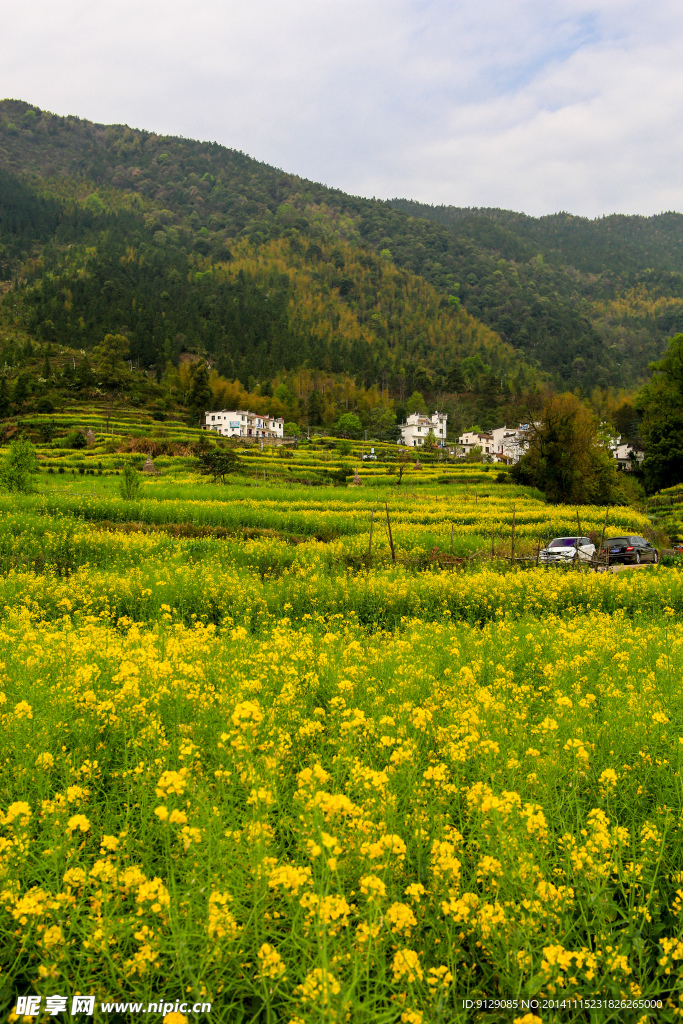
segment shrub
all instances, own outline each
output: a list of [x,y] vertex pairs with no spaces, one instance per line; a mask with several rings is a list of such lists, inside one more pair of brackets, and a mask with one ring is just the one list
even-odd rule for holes
[[0,482],[10,491],[29,493],[32,488],[32,476],[38,469],[37,459],[34,447],[26,437],[20,436],[12,441],[0,467]]
[[120,483],[119,490],[121,495],[124,500],[134,500],[139,491],[140,485],[140,476],[131,463],[125,463],[123,471],[123,477]]
[[66,436],[64,442],[64,446],[71,449],[79,450],[85,448],[87,443],[85,434],[79,429],[73,428]]

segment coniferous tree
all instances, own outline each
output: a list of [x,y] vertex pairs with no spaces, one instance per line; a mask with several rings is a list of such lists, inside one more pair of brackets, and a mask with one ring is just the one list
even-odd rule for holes
[[212,401],[212,392],[210,387],[208,369],[203,361],[194,368],[187,400],[193,423],[201,427],[205,412],[209,409]]
[[461,393],[465,391],[465,381],[460,363],[456,362],[452,366],[446,378],[446,384],[449,391],[457,393]]
[[322,417],[324,409],[321,393],[314,389],[309,396],[307,406],[309,424],[313,426],[322,424]]
[[21,406],[25,403],[29,396],[30,391],[27,377],[25,373],[21,373],[16,379],[14,385],[12,397],[14,405]]

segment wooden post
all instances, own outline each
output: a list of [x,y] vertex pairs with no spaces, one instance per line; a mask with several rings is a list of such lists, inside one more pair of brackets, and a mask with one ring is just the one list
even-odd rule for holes
[[395,552],[391,528],[387,502],[385,501],[386,514],[390,546],[392,557],[392,561],[395,562],[396,560]]
[[608,509],[606,513],[601,536],[600,544],[597,555],[598,559],[600,558],[602,550],[608,517]]
[[372,538],[373,529],[374,509],[371,512],[371,518],[369,536],[369,540],[368,557],[371,558]]
[[491,539],[491,557],[493,560],[494,556],[494,550],[495,530],[495,526],[492,526]]
[[451,526],[450,548],[450,554],[452,557],[453,553],[453,523]]
[[517,507],[513,506],[513,516],[511,534],[511,565],[513,565],[515,558],[515,538],[516,516],[516,508]]
[[539,535],[538,542],[536,561],[536,567],[538,567],[539,563],[540,555],[541,543],[541,539]]

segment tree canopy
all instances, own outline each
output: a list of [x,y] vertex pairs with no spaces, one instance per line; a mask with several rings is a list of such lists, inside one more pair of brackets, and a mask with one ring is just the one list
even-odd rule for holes
[[683,333],[679,333],[670,339],[668,348],[661,360],[652,364],[653,377],[641,390],[637,398],[636,407],[643,417],[640,429],[646,452],[643,468],[646,490],[653,492],[683,482]]
[[215,482],[225,483],[225,477],[239,470],[239,461],[235,452],[225,445],[210,446],[198,454],[196,464],[200,472],[212,476]]
[[601,443],[598,419],[573,393],[551,396],[543,410],[540,423],[530,428],[528,448],[510,474],[518,481],[535,486],[544,491],[549,502],[576,504],[607,504],[615,500],[620,493],[616,462],[607,446]]
[[32,477],[38,468],[38,463],[35,449],[28,438],[20,436],[11,441],[8,449],[0,465],[0,481],[7,490],[26,493],[30,492],[32,488]]

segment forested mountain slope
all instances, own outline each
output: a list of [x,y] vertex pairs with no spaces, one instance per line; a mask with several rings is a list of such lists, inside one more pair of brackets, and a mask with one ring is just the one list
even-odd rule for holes
[[383,204],[353,198],[281,172],[223,147],[54,116],[13,100],[0,104],[0,273],[10,287],[0,308],[7,331],[23,329],[34,338],[88,350],[110,331],[130,338],[132,359],[158,371],[187,351],[210,356],[224,375],[257,380],[303,365],[349,376],[392,390],[399,399],[417,388],[427,393],[459,390],[487,394],[490,406],[502,403],[540,379],[538,370],[437,287],[397,264],[362,237],[364,211],[379,209],[389,218],[397,216]]
[[[616,215],[591,220],[563,213],[537,218],[499,209],[466,209],[443,206],[435,207],[396,198],[392,208],[446,230],[449,238],[448,248],[459,284],[459,294],[466,308],[529,356],[536,354],[543,366],[555,366],[565,381],[586,384],[596,373],[612,384],[631,385],[642,374],[648,362],[659,357],[669,336],[683,329],[683,215],[671,212],[651,217]],[[434,271],[424,266],[420,269],[430,279]]]
[[563,215],[538,220],[502,211],[467,211],[357,198],[278,170],[225,147],[48,114],[19,101],[0,102],[0,274],[8,291],[0,308],[6,334],[23,330],[36,338],[89,349],[107,332],[127,333],[133,358],[157,370],[186,350],[212,356],[224,374],[255,378],[306,365],[376,383],[399,396],[418,388],[424,392],[486,393],[489,407],[502,404],[548,375],[559,386],[633,386],[683,317],[683,218],[614,218],[592,223]]

